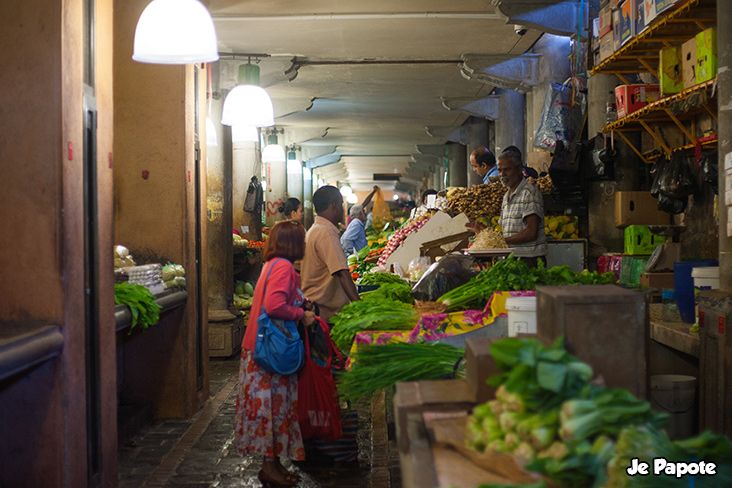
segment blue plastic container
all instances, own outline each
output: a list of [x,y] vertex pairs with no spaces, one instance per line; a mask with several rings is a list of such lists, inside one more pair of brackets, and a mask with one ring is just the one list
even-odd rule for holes
[[694,284],[691,274],[694,267],[714,266],[718,266],[718,261],[714,260],[708,261],[700,261],[674,262],[674,277],[676,301],[681,319],[683,322],[692,324],[696,322]]

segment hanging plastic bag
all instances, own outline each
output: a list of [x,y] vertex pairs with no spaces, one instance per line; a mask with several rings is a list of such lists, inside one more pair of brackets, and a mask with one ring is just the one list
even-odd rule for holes
[[579,139],[583,125],[585,106],[585,95],[578,90],[574,90],[567,84],[561,84],[552,83],[546,95],[534,141],[534,148],[555,151],[556,141],[572,142]]
[[688,204],[688,196],[684,196],[680,198],[671,198],[664,195],[660,194],[658,198],[658,210],[674,215],[679,214],[684,212]]
[[655,198],[658,198],[660,193],[660,184],[661,178],[664,173],[668,160],[665,155],[662,155],[657,158],[652,167],[650,171],[650,175],[652,179],[652,183],[650,191],[651,195]]
[[373,216],[372,221],[372,227],[380,231],[387,222],[391,222],[393,219],[389,208],[383,196],[381,189],[377,189],[373,199],[373,207],[372,212]]
[[695,180],[691,172],[691,169],[682,151],[675,151],[671,156],[670,162],[665,167],[660,183],[660,193],[665,196],[671,198],[680,199],[693,193],[696,188]]
[[704,177],[704,181],[709,184],[710,184],[715,195],[718,195],[718,168],[717,155],[716,151],[711,153],[702,153],[699,161]]
[[434,301],[447,292],[464,284],[477,274],[473,269],[473,259],[458,253],[450,253],[431,265],[421,278],[412,289],[411,296],[418,300],[427,301]]
[[244,211],[252,213],[260,213],[263,200],[263,189],[256,176],[252,176],[247,192],[243,208]]

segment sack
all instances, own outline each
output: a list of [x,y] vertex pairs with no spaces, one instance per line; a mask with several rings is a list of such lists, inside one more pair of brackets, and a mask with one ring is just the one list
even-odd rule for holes
[[247,192],[243,208],[244,211],[252,213],[260,213],[263,200],[263,190],[256,176],[252,176]]
[[372,221],[372,226],[374,230],[381,231],[386,223],[392,221],[393,219],[390,209],[383,196],[381,189],[377,189],[373,198]]
[[[298,371],[304,364],[304,348],[297,329],[297,324],[293,321],[278,321],[277,325],[266,313],[262,304],[261,314],[257,320],[258,328],[253,358],[256,364],[269,372],[286,375],[292,374]],[[273,267],[278,260],[277,258],[271,265],[266,278],[263,296],[266,296],[266,286]]]
[[580,138],[584,119],[585,103],[585,95],[578,90],[568,85],[552,84],[546,95],[537,130],[534,139],[534,148],[550,151],[554,151],[557,141],[563,141],[567,144]]
[[666,212],[672,215],[676,215],[684,212],[688,204],[688,195],[680,198],[671,198],[664,195],[660,194],[658,198],[658,210],[661,211]]
[[343,436],[340,409],[335,382],[331,369],[334,352],[339,360],[339,369],[343,364],[343,358],[331,340],[329,328],[322,319],[315,317],[320,329],[325,335],[329,352],[324,366],[320,365],[311,358],[309,333],[303,335],[305,346],[305,365],[298,381],[298,418],[303,440],[314,438],[326,441],[335,441]]
[[466,283],[478,273],[473,270],[474,262],[472,258],[463,255],[459,253],[450,253],[431,265],[411,290],[411,296],[417,300],[426,301],[434,301],[444,294]]
[[665,167],[662,175],[660,179],[660,194],[672,199],[682,199],[695,192],[696,187],[696,183],[690,168],[682,151],[676,151],[671,154],[671,160]]
[[665,155],[662,155],[657,158],[652,167],[650,171],[650,175],[652,178],[652,183],[650,191],[651,195],[655,198],[659,198],[661,185],[661,179],[665,171],[665,166],[667,165],[668,161]]

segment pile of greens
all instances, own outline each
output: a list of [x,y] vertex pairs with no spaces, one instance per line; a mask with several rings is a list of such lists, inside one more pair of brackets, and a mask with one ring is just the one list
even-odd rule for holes
[[396,275],[390,273],[380,272],[375,273],[368,273],[363,276],[359,281],[358,285],[379,285],[387,283],[406,283],[405,280]]
[[341,399],[357,401],[367,397],[376,392],[393,387],[397,382],[440,379],[445,377],[464,376],[465,366],[461,360],[466,355],[464,350],[447,344],[433,343],[392,343],[381,345],[359,345],[350,371],[344,372],[339,379],[338,389]]
[[482,309],[495,291],[535,290],[536,286],[545,285],[555,286],[564,285],[615,284],[614,274],[610,272],[602,274],[585,270],[581,273],[574,272],[568,265],[559,266],[548,269],[540,262],[538,268],[529,268],[524,261],[510,257],[498,262],[489,269],[481,272],[467,283],[450,291],[439,298],[447,307],[448,312],[470,309]]
[[375,290],[361,293],[361,298],[365,301],[373,302],[388,299],[395,300],[412,305],[415,302],[411,295],[411,286],[406,282],[402,280],[401,283],[386,283],[381,285]]
[[378,301],[357,301],[344,306],[341,311],[331,319],[332,324],[331,337],[338,348],[344,352],[349,351],[356,334],[364,330],[379,330],[383,331],[400,330],[412,330],[416,323],[417,317],[413,307],[402,302],[386,298]]
[[159,315],[161,308],[155,301],[155,296],[145,287],[141,285],[124,282],[115,284],[115,303],[118,305],[125,305],[129,306],[132,317],[131,329],[139,323],[144,329],[151,325],[155,325],[159,320]]

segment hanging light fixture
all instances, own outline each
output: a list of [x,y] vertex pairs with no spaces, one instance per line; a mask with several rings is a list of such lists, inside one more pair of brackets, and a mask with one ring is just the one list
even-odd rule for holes
[[274,114],[272,102],[267,92],[259,86],[259,67],[251,64],[239,66],[239,85],[229,92],[224,102],[221,124],[233,126],[238,125],[260,127],[274,126]]
[[213,21],[209,12],[199,0],[153,0],[145,9],[138,20],[134,40],[133,60],[144,63],[165,64],[184,64],[218,61],[217,39]]
[[358,203],[358,197],[355,193],[351,193],[346,197],[347,203],[351,204],[355,204]]
[[257,142],[259,138],[258,132],[256,127],[252,126],[235,125],[231,127],[232,133],[232,142]]
[[295,146],[292,146],[290,151],[287,154],[287,173],[295,175],[302,175],[303,170],[301,162],[297,159],[297,155]]
[[285,152],[283,148],[278,144],[278,140],[276,134],[270,134],[268,137],[268,144],[262,152],[262,163],[283,163],[286,161]]
[[342,196],[347,197],[353,194],[353,192],[352,188],[348,185],[345,185],[340,187],[340,192]]

